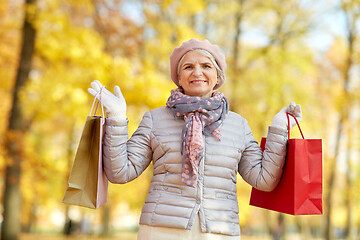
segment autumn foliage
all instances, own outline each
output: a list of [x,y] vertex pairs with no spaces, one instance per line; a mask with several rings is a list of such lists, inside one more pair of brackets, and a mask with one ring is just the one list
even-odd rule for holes
[[[29,21],[36,30],[35,50],[32,59],[31,69],[26,84],[19,92],[24,126],[21,136],[21,220],[22,231],[38,232],[47,231],[61,232],[66,221],[72,218],[79,221],[86,219],[92,223],[92,233],[108,234],[126,226],[126,219],[135,225],[146,196],[152,173],[152,166],[138,179],[125,185],[111,185],[109,189],[109,202],[105,208],[94,211],[66,206],[61,202],[83,125],[91,107],[92,97],[87,92],[90,82],[98,78],[111,92],[116,84],[121,88],[128,105],[129,134],[135,131],[145,111],[164,105],[174,85],[169,76],[169,57],[173,49],[189,38],[208,39],[222,48],[227,58],[227,83],[220,89],[230,101],[230,108],[247,119],[255,137],[259,140],[265,135],[274,115],[291,101],[301,104],[303,113],[302,128],[306,138],[323,138],[324,160],[324,216],[300,217],[283,216],[249,206],[250,187],[239,177],[238,182],[238,196],[240,212],[240,223],[244,233],[250,235],[262,234],[275,235],[280,228],[279,222],[284,224],[280,233],[284,235],[301,234],[305,240],[311,237],[323,237],[330,239],[338,232],[349,239],[359,238],[360,220],[360,85],[359,71],[360,63],[359,0],[325,1],[321,4],[309,1],[239,0],[218,1],[204,0],[108,0],[39,0],[25,6],[24,1],[0,0],[0,107],[2,114],[0,121],[0,176],[5,179],[5,168],[13,163],[5,143],[20,136],[8,130],[12,95],[20,60],[20,47],[23,40],[22,29],[26,11]],[[4,199],[5,180],[0,182],[0,199]],[[299,136],[296,127],[291,134],[294,138]],[[337,30],[331,28],[336,23]]]

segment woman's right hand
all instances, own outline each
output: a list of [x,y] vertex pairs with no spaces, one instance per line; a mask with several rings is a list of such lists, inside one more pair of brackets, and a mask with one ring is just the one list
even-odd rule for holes
[[100,90],[103,86],[102,85],[98,80],[94,80],[91,84],[91,88],[88,89],[88,91],[91,95],[95,97],[100,101],[101,101],[103,105],[106,109],[106,113],[107,113],[109,118],[120,120],[125,120],[126,118],[126,102],[119,87],[120,86],[115,86],[114,90],[114,94],[113,94],[104,87],[102,90],[101,95],[100,97],[100,94],[96,95]]

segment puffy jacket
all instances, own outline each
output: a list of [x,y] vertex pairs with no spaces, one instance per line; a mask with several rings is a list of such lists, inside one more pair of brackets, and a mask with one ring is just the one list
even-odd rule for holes
[[229,235],[240,235],[237,195],[237,173],[239,172],[243,179],[255,188],[266,191],[271,191],[279,182],[282,172],[286,150],[287,134],[286,130],[269,127],[266,148],[263,153],[254,138],[246,120],[235,112],[229,112],[220,128],[222,140],[218,141],[214,136],[204,136],[204,152],[203,157],[200,161],[197,184],[195,188],[187,186],[181,181],[182,163],[182,157],[180,151],[182,130],[184,123],[183,118],[174,116],[167,107],[161,107],[145,113],[139,127],[128,141],[127,121],[106,120],[103,149],[104,168],[109,181],[113,183],[126,183],[135,179],[153,162],[153,175],[140,219],[140,224],[185,229],[191,229],[197,214],[199,214],[202,232],[218,233]]

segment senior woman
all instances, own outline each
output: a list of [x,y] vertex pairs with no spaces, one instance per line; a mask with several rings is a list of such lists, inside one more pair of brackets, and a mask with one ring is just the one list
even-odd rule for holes
[[[226,64],[224,56],[218,47],[205,40],[192,39],[175,48],[170,57],[171,77],[178,88],[173,90],[165,106],[146,112],[138,128],[129,140],[127,131],[126,104],[119,87],[115,86],[114,95],[105,89],[101,98],[108,114],[106,121],[103,149],[104,168],[109,181],[113,183],[126,183],[135,179],[153,162],[153,174],[147,197],[141,213],[138,240],[151,239],[213,239],[240,239],[239,214],[237,198],[237,172],[252,186],[263,191],[272,191],[280,180],[286,152],[287,132],[287,124],[286,111],[291,113],[301,120],[301,107],[292,103],[281,110],[274,118],[268,132],[265,150],[263,153],[256,141],[246,120],[236,113],[229,111],[228,101],[221,92],[215,91],[224,84]],[[94,97],[102,86],[100,82],[95,80],[88,90]],[[295,123],[291,122],[292,127]]]

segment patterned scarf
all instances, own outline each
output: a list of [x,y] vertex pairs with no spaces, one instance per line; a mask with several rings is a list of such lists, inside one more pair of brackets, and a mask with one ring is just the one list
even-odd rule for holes
[[181,89],[173,89],[166,105],[176,117],[184,117],[185,122],[182,133],[182,140],[181,153],[183,158],[182,171],[182,180],[187,186],[195,187],[199,165],[199,160],[203,154],[203,134],[208,135],[213,134],[219,141],[221,140],[220,127],[225,118],[225,116],[228,112],[228,101],[221,92],[214,92],[211,98],[193,97],[185,95]]

